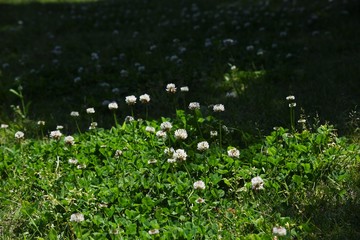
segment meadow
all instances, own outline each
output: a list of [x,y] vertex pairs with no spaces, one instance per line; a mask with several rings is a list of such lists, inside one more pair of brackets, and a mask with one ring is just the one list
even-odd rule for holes
[[356,0],[282,1],[204,1],[119,0],[115,1],[50,1],[0,0],[0,124],[0,239],[359,239],[360,150],[359,137],[360,69],[357,64],[360,60],[360,30],[358,26],[360,5]]

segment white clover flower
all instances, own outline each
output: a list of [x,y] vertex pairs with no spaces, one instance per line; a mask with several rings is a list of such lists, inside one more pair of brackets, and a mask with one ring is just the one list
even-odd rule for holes
[[71,117],[79,117],[79,112],[75,111],[72,111],[70,114]]
[[286,228],[279,226],[281,227],[274,227],[272,230],[272,232],[274,236],[286,236],[287,232]]
[[57,140],[59,140],[61,138],[62,134],[59,130],[54,130],[56,131],[51,131],[50,134],[50,138]]
[[140,102],[145,104],[150,102],[150,96],[148,94],[144,94],[139,97],[140,101]]
[[15,138],[18,139],[23,139],[24,137],[24,133],[21,131],[17,131],[15,134]]
[[87,108],[86,111],[88,114],[94,114],[95,113],[95,109],[93,108]]
[[172,127],[172,124],[169,122],[165,122],[161,123],[160,127],[162,131],[170,131]]
[[176,88],[175,84],[171,83],[169,83],[168,85],[167,83],[166,90],[168,93],[176,93],[177,88]]
[[206,141],[201,141],[203,142],[199,142],[197,145],[197,150],[201,151],[205,151],[209,149],[209,143]]
[[61,125],[57,125],[56,129],[58,130],[62,130],[64,127]]
[[191,102],[188,107],[190,110],[199,110],[200,108],[200,104],[197,102]]
[[145,130],[146,132],[155,133],[155,128],[150,126],[146,126]]
[[135,120],[134,117],[130,116],[126,116],[125,118],[125,122],[131,122]]
[[291,108],[296,107],[296,103],[290,103],[289,106]]
[[147,232],[151,235],[159,234],[159,230],[157,229],[152,229]]
[[115,153],[114,157],[115,155],[115,158],[118,158],[124,153],[120,150],[116,150]]
[[157,163],[157,160],[155,159],[150,159],[149,161],[148,159],[148,164],[153,164]]
[[225,111],[224,105],[222,104],[217,104],[213,106],[213,111],[216,112],[221,112]]
[[216,131],[210,131],[210,135],[211,137],[215,137],[218,136],[218,132]]
[[81,213],[75,213],[71,215],[70,220],[70,221],[75,222],[81,222],[85,220],[84,217],[85,216]]
[[287,95],[286,100],[290,101],[295,100],[295,96],[291,95],[289,96],[288,97]]
[[185,150],[181,149],[177,149],[173,154],[173,158],[177,160],[185,161],[187,157],[187,152],[186,154]]
[[39,121],[38,120],[37,125],[42,126],[43,126],[45,125],[45,121]]
[[9,125],[5,124],[1,124],[1,128],[0,126],[1,129],[5,129],[9,127]]
[[79,164],[78,166],[77,164],[77,169],[85,169],[86,167],[86,165],[84,164]]
[[174,134],[176,139],[185,140],[188,136],[187,131],[184,129],[177,129]]
[[97,122],[91,122],[90,127],[89,125],[89,130],[97,129],[95,128],[98,126]]
[[174,148],[170,147],[172,148],[168,148],[168,147],[164,149],[164,153],[170,156],[172,156],[175,151]]
[[187,86],[183,86],[185,87],[181,87],[180,90],[182,92],[189,92],[189,87]]
[[303,124],[306,123],[306,119],[299,119],[298,122],[299,123]]
[[69,145],[74,145],[75,144],[75,140],[74,137],[70,136],[66,136],[64,139],[65,143]]
[[199,198],[194,201],[199,204],[205,203],[205,199],[201,198]]
[[170,158],[166,160],[168,161],[166,162],[171,163],[175,163],[176,161],[177,160],[173,158]]
[[235,148],[232,148],[227,151],[229,157],[235,158],[239,158],[240,152],[239,150]]
[[167,136],[166,132],[161,130],[156,132],[156,136],[159,138],[165,139]]
[[129,105],[134,105],[135,104],[137,99],[134,95],[130,95],[130,96],[125,97],[125,102]]
[[251,181],[252,185],[252,189],[257,190],[263,189],[264,187],[263,188],[264,183],[263,179],[259,176],[252,178]]
[[108,104],[109,111],[110,110],[114,110],[118,109],[118,104],[116,102],[112,102]]
[[200,181],[196,181],[193,185],[194,189],[198,189],[203,190],[205,189],[205,183],[203,181],[199,180]]
[[69,164],[74,164],[74,165],[78,163],[78,160],[74,158],[72,158],[68,160]]

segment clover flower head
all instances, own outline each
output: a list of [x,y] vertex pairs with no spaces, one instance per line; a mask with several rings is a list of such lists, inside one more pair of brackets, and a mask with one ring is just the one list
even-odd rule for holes
[[296,107],[296,103],[294,102],[295,103],[291,103],[290,102],[289,107],[292,108]]
[[213,111],[216,112],[224,112],[225,110],[225,108],[223,104],[217,104],[213,106]]
[[162,139],[166,139],[167,135],[165,131],[159,130],[161,131],[157,131],[156,134],[157,137]]
[[199,110],[200,108],[200,104],[197,102],[191,102],[188,107],[190,110]]
[[87,108],[86,110],[87,114],[94,114],[95,113],[95,109],[93,108]]
[[197,145],[197,150],[201,151],[205,151],[209,149],[209,143],[206,141],[201,141],[203,142],[199,142]]
[[70,220],[70,221],[75,222],[81,222],[85,220],[84,217],[85,216],[81,213],[75,213],[71,215]]
[[215,137],[218,136],[218,132],[216,131],[210,131],[210,135],[211,137]]
[[78,162],[78,160],[74,158],[70,158],[68,161],[69,164],[74,164],[75,166]]
[[75,141],[74,137],[71,136],[67,136],[64,138],[65,144],[72,145],[76,144],[75,143]]
[[172,156],[175,151],[174,148],[170,147],[172,148],[168,148],[168,147],[164,149],[164,153],[167,155]]
[[199,204],[205,203],[205,199],[199,197],[199,198],[194,201]]
[[264,187],[263,188],[264,183],[263,179],[259,176],[252,178],[251,181],[252,185],[252,189],[257,190],[263,189]]
[[59,140],[61,138],[62,134],[59,130],[54,130],[56,131],[51,131],[50,134],[50,138],[57,140]]
[[155,133],[155,128],[150,126],[147,126],[145,129],[146,132]]
[[61,125],[57,125],[56,129],[58,130],[62,130],[64,127]]
[[282,226],[278,227],[274,227],[272,230],[273,235],[276,236],[286,236],[287,232],[286,228],[285,227],[281,227]]
[[1,129],[5,129],[9,127],[9,125],[7,124],[1,124],[1,128],[0,126]]
[[177,88],[176,88],[175,84],[171,83],[169,83],[168,85],[167,83],[166,90],[168,93],[176,93]]
[[176,139],[183,140],[185,140],[188,136],[187,131],[184,129],[177,129],[174,134]]
[[17,131],[15,134],[15,138],[18,139],[23,139],[25,134],[21,131]]
[[134,105],[136,103],[137,99],[134,95],[130,95],[130,96],[125,97],[125,102],[129,105]]
[[71,117],[79,117],[79,112],[75,111],[72,111],[70,114]]
[[45,121],[39,121],[38,120],[37,125],[42,126],[43,126],[45,125]]
[[235,158],[239,158],[240,152],[239,150],[235,148],[232,148],[227,151],[229,157]]
[[203,190],[205,189],[205,183],[201,180],[197,181],[193,184],[194,189],[198,189]]
[[151,235],[159,234],[159,230],[157,229],[152,229],[147,232]]
[[162,131],[170,131],[172,127],[172,124],[169,122],[165,122],[161,123],[160,127]]
[[124,153],[120,150],[116,150],[115,153],[115,158],[118,158]]
[[95,128],[98,126],[97,122],[91,122],[90,127],[89,125],[89,130],[97,129]]
[[108,104],[109,111],[110,110],[114,110],[118,109],[118,104],[116,102],[112,102]]
[[145,104],[150,102],[150,96],[148,94],[144,94],[139,97],[140,101],[140,102]]
[[186,154],[185,150],[181,149],[177,149],[173,154],[173,158],[177,160],[185,161],[187,157],[187,152]]
[[181,87],[180,90],[182,92],[189,92],[189,87],[187,86],[183,86],[185,87]]
[[171,163],[175,163],[176,161],[177,160],[173,158],[170,158],[166,160],[168,161],[166,162]]
[[125,118],[125,122],[131,122],[135,120],[134,117],[130,116],[126,116]]
[[286,100],[291,101],[295,100],[295,96],[291,95],[289,96],[288,97],[287,95]]

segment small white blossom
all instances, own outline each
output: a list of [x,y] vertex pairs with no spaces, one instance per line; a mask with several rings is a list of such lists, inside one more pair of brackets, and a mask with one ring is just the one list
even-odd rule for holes
[[172,127],[172,124],[169,122],[165,122],[161,123],[160,127],[162,131],[170,131]]
[[72,158],[68,160],[69,164],[77,164],[78,162],[78,160],[74,158]]
[[110,110],[114,110],[118,109],[118,104],[116,102],[112,102],[108,104],[109,111]]
[[155,128],[150,126],[147,126],[145,129],[145,131],[152,133],[155,133]]
[[185,87],[181,87],[180,90],[182,92],[189,92],[189,87],[187,86],[183,86]]
[[126,116],[125,118],[125,122],[131,122],[135,120],[132,116]]
[[167,83],[166,90],[167,92],[172,93],[176,93],[177,88],[176,88],[175,84],[171,83],[169,83],[168,85]]
[[72,111],[70,114],[71,117],[79,117],[79,112],[75,111]]
[[129,105],[134,105],[136,103],[137,99],[134,95],[130,95],[130,96],[125,97],[125,102]]
[[98,126],[97,122],[91,122],[90,127],[89,125],[89,130],[97,129],[95,128]]
[[59,130],[54,130],[56,131],[51,131],[50,134],[50,138],[57,140],[59,140],[61,138],[62,134]]
[[239,150],[235,148],[232,148],[227,151],[229,157],[238,158],[239,158],[240,152]]
[[74,145],[75,141],[74,137],[70,136],[66,136],[64,139],[65,143],[70,145]]
[[291,108],[296,107],[296,103],[290,103],[289,106]]
[[152,229],[147,232],[151,235],[159,234],[159,230],[157,229]]
[[87,108],[86,111],[88,114],[94,114],[95,113],[95,109],[93,108]]
[[213,111],[216,112],[221,112],[225,111],[224,105],[222,104],[217,104],[213,106]]
[[148,159],[148,164],[153,164],[157,163],[157,160],[155,159],[150,159],[149,161]]
[[175,151],[174,148],[170,147],[172,148],[168,148],[168,147],[164,149],[164,153],[170,156],[172,156]]
[[209,148],[209,143],[206,141],[201,141],[203,142],[199,142],[197,145],[197,150],[202,151],[208,150]]
[[9,125],[5,124],[1,124],[1,128],[0,126],[1,129],[5,129],[9,127]]
[[84,221],[84,215],[81,213],[75,213],[71,215],[70,220],[70,221],[75,222],[80,222]]
[[203,181],[199,180],[200,181],[196,181],[193,185],[194,189],[198,189],[203,190],[205,189],[205,183]]
[[57,125],[56,129],[58,130],[62,130],[64,127],[61,125]]
[[187,157],[187,152],[186,154],[185,150],[181,149],[177,149],[173,154],[173,158],[177,160],[185,161]]
[[212,137],[216,137],[218,134],[218,132],[216,131],[210,131],[210,136]]
[[176,161],[177,160],[173,158],[170,158],[166,160],[168,161],[166,162],[171,163],[175,163]]
[[205,203],[205,199],[202,198],[198,198],[198,200],[197,198],[195,202],[199,204]]
[[24,137],[24,133],[21,131],[17,131],[15,134],[15,138],[18,139],[23,139]]
[[272,230],[272,232],[274,236],[286,236],[287,232],[286,228],[279,226],[281,227],[274,227]]
[[252,178],[251,181],[252,185],[252,189],[257,190],[263,189],[264,187],[263,188],[264,183],[263,179],[259,176]]
[[118,158],[124,153],[120,150],[116,150],[115,153],[115,158]]
[[174,134],[176,139],[184,140],[185,139],[188,137],[187,131],[184,129],[177,129]]
[[286,100],[290,101],[295,100],[295,96],[291,95],[289,96],[288,97],[287,95]]
[[77,168],[80,169],[85,169],[86,167],[86,165],[84,164],[81,164],[77,165]]
[[139,97],[140,101],[140,102],[145,104],[150,102],[150,96],[148,94],[144,94]]
[[45,121],[39,121],[36,123],[40,126],[44,126],[45,125]]
[[299,123],[303,124],[306,123],[306,119],[299,119],[298,122]]
[[197,102],[192,102],[190,103],[188,108],[191,110],[199,110],[200,108],[200,104]]
[[167,136],[166,132],[161,130],[156,132],[156,136],[159,138],[165,139]]

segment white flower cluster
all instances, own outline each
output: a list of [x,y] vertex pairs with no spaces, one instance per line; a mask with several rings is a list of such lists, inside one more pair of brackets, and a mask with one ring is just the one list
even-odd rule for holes
[[150,126],[146,126],[145,130],[146,132],[155,133],[155,128]]
[[139,97],[140,101],[140,102],[145,104],[150,102],[150,96],[148,94],[144,94]]
[[196,181],[193,185],[194,189],[198,189],[203,190],[206,188],[205,185],[205,183],[203,181],[199,180],[200,181]]
[[286,236],[287,232],[286,228],[279,226],[281,227],[274,227],[272,230],[272,232],[274,236]]
[[201,141],[203,142],[199,142],[197,145],[197,150],[201,151],[205,151],[209,149],[209,143],[206,141]]
[[125,97],[125,102],[129,105],[134,105],[136,103],[137,99],[134,95],[129,96]]
[[176,88],[175,84],[171,83],[169,83],[168,85],[167,83],[166,90],[168,93],[176,93],[177,88]]
[[160,127],[162,131],[170,131],[172,127],[172,124],[169,122],[165,122],[161,123]]
[[174,134],[176,139],[183,140],[185,140],[188,136],[187,131],[184,129],[177,129]]
[[93,108],[87,108],[86,110],[87,114],[94,114],[95,113],[95,109]]
[[225,108],[223,104],[217,104],[213,106],[213,111],[216,112],[224,112],[225,110]]
[[18,139],[23,139],[25,135],[22,131],[17,131],[15,134],[15,138]]
[[118,104],[116,102],[112,102],[108,104],[109,111],[110,110],[114,110],[118,109]]
[[258,176],[256,177],[255,177],[251,179],[252,187],[253,190],[259,190],[265,188],[263,187],[264,183],[263,179],[259,176]]
[[75,213],[71,215],[70,220],[70,221],[75,222],[81,222],[85,220],[84,217],[85,216],[81,213]]
[[62,134],[59,130],[54,130],[56,131],[51,131],[50,134],[50,138],[57,140],[59,140],[61,138]]
[[181,149],[177,149],[173,154],[173,158],[176,160],[185,161],[187,157],[187,152],[186,154],[185,150]]
[[75,143],[75,141],[74,137],[71,136],[67,136],[64,138],[65,144],[72,145],[76,144]]
[[240,154],[240,151],[239,150],[235,148],[232,148],[227,151],[229,157],[235,158],[239,158]]
[[190,110],[199,110],[200,108],[200,104],[197,102],[191,102],[188,107]]

